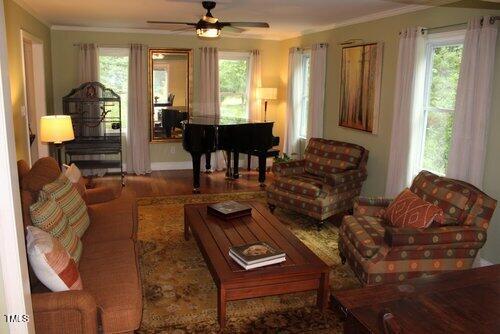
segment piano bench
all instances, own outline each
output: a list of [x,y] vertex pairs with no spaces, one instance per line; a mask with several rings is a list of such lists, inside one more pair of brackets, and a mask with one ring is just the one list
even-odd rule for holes
[[[280,152],[279,149],[275,148],[271,149],[266,152],[266,159],[271,157],[275,158],[278,157]],[[247,152],[247,170],[250,171],[251,167],[251,156],[258,156],[259,154],[259,152],[257,151]]]

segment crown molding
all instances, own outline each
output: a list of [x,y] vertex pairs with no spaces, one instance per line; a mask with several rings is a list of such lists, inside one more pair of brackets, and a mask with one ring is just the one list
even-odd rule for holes
[[[418,5],[409,5],[404,7],[378,12],[376,13],[350,19],[327,25],[321,26],[314,28],[305,30],[300,33],[295,35],[291,37],[287,37],[286,39],[291,39],[311,34],[335,29],[347,26],[363,23],[374,21],[386,18],[391,17],[427,9],[435,7],[436,6]],[[445,0],[444,2],[450,2]]]
[[[100,27],[73,26],[63,25],[52,25],[50,30],[59,31],[76,31],[99,32],[122,33],[152,34],[167,35],[175,35],[194,36],[194,31],[173,31],[157,29],[133,28],[122,28]],[[244,34],[240,34],[224,33],[225,35],[220,38],[235,38],[252,39],[267,40],[280,41],[284,39],[282,38],[269,36]]]
[[23,0],[11,0],[15,3],[32,16],[39,21],[49,28],[51,28],[52,24],[38,13],[29,5]]

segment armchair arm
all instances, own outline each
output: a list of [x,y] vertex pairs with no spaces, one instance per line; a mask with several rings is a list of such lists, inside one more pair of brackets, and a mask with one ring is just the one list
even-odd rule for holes
[[387,244],[392,247],[397,246],[422,245],[438,245],[458,244],[473,243],[481,245],[486,241],[486,230],[476,226],[446,226],[442,227],[434,227],[422,229],[412,228],[402,228],[386,227],[384,238]]
[[37,333],[63,333],[67,332],[76,333],[88,333],[92,334],[98,332],[97,313],[97,307],[95,299],[89,292],[83,290],[81,291],[68,291],[60,292],[38,293],[32,294],[32,301],[34,316],[35,326]]
[[305,172],[305,160],[293,160],[295,161],[283,162],[278,162],[273,164],[272,169],[273,173],[277,176],[283,177],[295,174],[300,174]]
[[348,170],[340,173],[330,174],[325,177],[325,182],[332,186],[338,186],[342,184],[366,180],[367,176],[367,173],[365,169],[355,169],[353,170]]
[[114,191],[111,187],[97,187],[99,188],[87,189],[85,190],[85,194],[84,198],[87,205],[95,204],[110,201],[116,198],[117,198],[117,196]]
[[381,218],[383,217],[387,208],[392,201],[392,199],[381,197],[359,197],[354,200],[354,210],[353,215],[356,216],[364,215],[376,217]]

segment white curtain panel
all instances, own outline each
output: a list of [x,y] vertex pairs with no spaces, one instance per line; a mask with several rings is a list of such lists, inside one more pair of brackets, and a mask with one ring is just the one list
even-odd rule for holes
[[86,82],[97,81],[99,80],[99,50],[97,44],[93,43],[83,43],[79,45],[78,60],[78,85]]
[[474,17],[469,22],[465,37],[460,73],[457,90],[454,125],[447,172],[447,176],[463,180],[471,183],[478,187],[482,187],[486,152],[488,123],[491,105],[495,54],[498,24],[490,22],[490,17]]
[[[78,46],[78,71],[77,75],[78,85],[89,82],[99,81],[99,49],[97,44],[93,43],[83,43]],[[91,136],[100,136],[104,130],[104,126],[100,126],[96,127],[83,127],[82,132],[84,135]],[[100,108],[97,104],[95,105],[85,106],[88,108],[87,113],[96,120],[100,117]],[[94,175],[103,176],[107,171],[107,169],[96,169],[92,170],[83,170],[82,173],[85,176]],[[78,159],[85,160],[103,159],[104,155],[83,155],[78,157]]]
[[[219,56],[217,48],[207,47],[200,48],[200,73],[200,115],[203,116],[218,118],[220,117],[220,100],[219,77]],[[215,170],[223,170],[226,166],[223,152],[218,151],[211,155],[211,167]],[[201,169],[204,169],[206,163],[202,163]]]
[[[260,50],[253,50],[250,54],[249,68],[248,89],[248,94],[249,98],[248,105],[248,117],[250,121],[254,122],[258,122],[263,121],[262,110],[262,101],[258,98],[257,93],[258,88],[262,87],[261,59]],[[253,169],[258,167],[258,157],[251,157],[251,162],[250,167]]]
[[258,98],[257,93],[257,89],[262,86],[261,77],[261,56],[259,50],[252,50],[250,56],[249,68],[248,89],[248,94],[249,98],[248,105],[248,110],[249,120],[254,122],[258,122],[263,120],[262,113],[262,101]]
[[323,43],[319,44],[313,44],[311,52],[310,74],[309,103],[309,108],[307,134],[307,138],[311,138],[315,137],[319,138],[323,138],[323,123],[325,92],[327,57],[327,51],[328,45]]
[[393,110],[393,120],[388,171],[385,194],[389,197],[394,197],[410,184],[420,164],[419,160],[421,147],[420,142],[423,129],[423,114],[422,110],[423,96],[423,91],[425,60],[424,54],[425,50],[425,42],[421,27],[406,28],[400,32],[399,49]]
[[147,68],[147,47],[139,44],[132,44],[130,48],[129,68],[128,105],[127,147],[127,171],[140,175],[146,174],[151,172],[151,167],[149,141],[148,93],[147,82],[148,75]]
[[294,154],[300,154],[300,142],[299,138],[300,130],[300,116],[297,110],[300,110],[301,103],[302,73],[301,65],[302,61],[302,51],[297,48],[291,48],[289,52],[287,101],[285,134],[283,152],[289,155]]

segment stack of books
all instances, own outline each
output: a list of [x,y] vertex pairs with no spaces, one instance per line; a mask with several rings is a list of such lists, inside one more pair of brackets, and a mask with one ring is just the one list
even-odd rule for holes
[[247,270],[284,262],[286,259],[286,254],[281,250],[275,248],[264,242],[258,242],[254,243],[231,247],[229,251],[229,256],[242,267]]
[[249,205],[241,203],[234,201],[228,201],[219,203],[212,204],[207,206],[207,212],[212,215],[224,220],[228,220],[242,217],[246,216],[251,215],[252,211],[251,207]]

